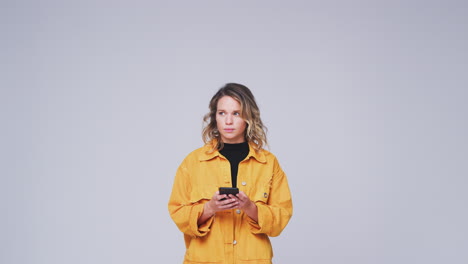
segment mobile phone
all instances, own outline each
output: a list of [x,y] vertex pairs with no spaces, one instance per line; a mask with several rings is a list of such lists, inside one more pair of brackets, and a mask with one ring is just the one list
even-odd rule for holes
[[226,187],[219,187],[219,194],[230,194],[235,195],[239,193],[239,189],[238,188]]
[[[239,189],[238,188],[226,187],[219,187],[219,194],[230,194],[235,195],[239,193]],[[222,198],[224,199],[221,199],[221,201],[226,200],[226,198]]]

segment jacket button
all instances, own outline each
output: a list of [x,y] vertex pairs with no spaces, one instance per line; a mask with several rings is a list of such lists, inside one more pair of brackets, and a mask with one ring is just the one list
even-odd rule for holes
[[264,196],[265,199],[266,197],[267,199],[268,195],[265,191]]
[[233,244],[236,245],[237,243],[236,239],[235,241],[234,239]]
[[240,209],[237,209],[236,212],[238,214],[242,213],[241,212]]
[[244,186],[247,184],[244,180],[242,183],[243,187]]

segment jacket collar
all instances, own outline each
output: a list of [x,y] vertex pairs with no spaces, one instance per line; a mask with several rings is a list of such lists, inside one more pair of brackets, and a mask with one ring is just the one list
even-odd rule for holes
[[[217,144],[212,142],[208,142],[202,149],[202,153],[200,154],[199,159],[201,161],[207,161],[219,156],[221,156],[220,151],[216,150],[210,153],[213,147],[213,144]],[[255,148],[255,144],[250,142],[249,142],[249,152],[246,158],[247,159],[251,157],[252,157],[256,160],[261,163],[266,163],[266,159],[264,150],[256,151]]]

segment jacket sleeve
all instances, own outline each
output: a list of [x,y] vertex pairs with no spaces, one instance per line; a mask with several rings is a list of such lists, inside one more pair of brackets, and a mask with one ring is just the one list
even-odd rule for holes
[[275,157],[274,162],[274,171],[271,182],[270,188],[265,188],[263,195],[268,197],[267,201],[255,201],[258,209],[258,223],[248,217],[248,221],[251,227],[251,232],[255,234],[263,233],[269,236],[274,237],[280,235],[280,234],[286,226],[292,216],[293,208],[291,195],[286,175],[285,175]]
[[190,197],[192,188],[190,177],[190,172],[187,167],[187,163],[186,160],[179,166],[175,177],[172,191],[168,205],[169,213],[171,217],[179,229],[183,233],[192,237],[198,237],[205,236],[210,230],[211,225],[213,221],[213,217],[207,220],[206,222],[199,226],[197,224],[198,219],[203,212],[204,204],[203,200],[197,201],[191,201]]

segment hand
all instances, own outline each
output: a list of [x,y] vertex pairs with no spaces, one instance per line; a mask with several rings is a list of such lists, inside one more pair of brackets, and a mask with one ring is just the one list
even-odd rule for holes
[[220,211],[236,208],[238,208],[239,204],[239,201],[237,197],[233,195],[219,194],[219,191],[217,191],[209,202],[207,202],[205,206],[205,210],[208,210],[208,212],[213,214]]
[[238,208],[242,210],[252,219],[256,222],[258,222],[258,209],[255,203],[252,201],[250,199],[244,192],[240,191],[236,196],[238,203]]
[[240,191],[236,196],[238,202],[238,206],[237,208],[241,209],[245,211],[245,210],[251,208],[249,207],[255,206],[255,205],[244,192]]
[[[249,198],[245,193],[241,191],[236,196],[229,194],[230,195],[222,194],[220,195],[218,191],[213,195],[211,200],[204,204],[204,209],[202,215],[198,218],[197,223],[199,226],[213,216],[217,212],[225,210],[238,208],[243,210],[250,218],[257,222],[258,222],[258,210],[256,205]],[[221,199],[226,198],[225,201]]]

